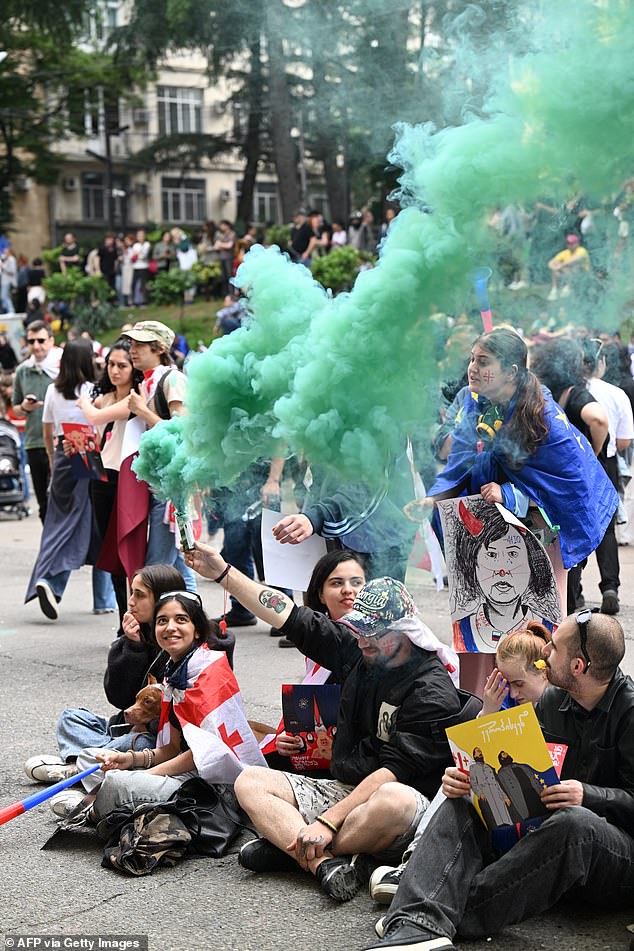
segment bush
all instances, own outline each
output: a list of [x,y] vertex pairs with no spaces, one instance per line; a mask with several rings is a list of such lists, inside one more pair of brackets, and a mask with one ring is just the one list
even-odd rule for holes
[[192,270],[188,271],[183,271],[177,268],[171,268],[168,272],[158,272],[148,284],[152,303],[161,307],[183,302],[184,292],[196,285],[196,277]]
[[118,319],[117,307],[111,302],[113,294],[109,284],[101,277],[89,277],[76,268],[69,268],[66,274],[54,273],[43,281],[50,302],[66,304],[74,323],[82,330],[88,330],[94,335],[111,326],[114,320]]
[[272,225],[265,231],[265,243],[267,246],[276,245],[283,251],[287,251],[290,239],[291,231],[289,225]]
[[58,270],[59,267],[58,262],[62,249],[62,244],[54,248],[42,250],[39,255],[44,263],[48,268],[50,272],[54,272]]
[[311,270],[316,280],[335,294],[341,291],[351,289],[360,270],[365,267],[372,266],[376,261],[376,257],[367,252],[363,252],[349,246],[344,246],[331,251],[326,255],[312,261]]
[[191,271],[195,278],[196,285],[201,288],[208,288],[212,286],[220,280],[222,272],[220,262],[216,261],[205,263],[199,261],[192,266]]

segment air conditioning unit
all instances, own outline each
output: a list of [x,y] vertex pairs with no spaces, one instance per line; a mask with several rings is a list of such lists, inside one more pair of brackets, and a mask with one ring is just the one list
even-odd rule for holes
[[225,203],[230,200],[231,194],[229,189],[224,188],[219,191],[219,199],[221,203]]
[[32,185],[32,179],[25,175],[19,175],[15,180],[13,184],[16,192],[26,192],[30,190]]
[[133,110],[133,120],[136,125],[148,125],[150,118],[150,113],[148,109],[142,108],[138,108]]
[[68,176],[63,178],[62,183],[63,190],[67,192],[72,192],[78,190],[79,186],[78,178],[75,176]]
[[147,183],[143,182],[138,182],[134,184],[134,195],[139,198],[146,198],[148,194],[148,187]]

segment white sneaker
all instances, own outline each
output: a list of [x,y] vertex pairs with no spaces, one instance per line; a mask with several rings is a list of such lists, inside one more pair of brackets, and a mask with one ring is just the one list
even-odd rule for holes
[[565,285],[561,290],[561,295],[560,293],[561,298],[566,298],[570,296],[571,294],[571,288],[569,285]]
[[51,811],[58,817],[65,819],[77,808],[84,799],[86,795],[85,791],[73,788],[62,791],[50,799],[49,803]]
[[51,587],[47,581],[43,580],[38,580],[35,587],[39,602],[40,608],[45,616],[52,620],[58,620],[58,615],[57,600]]
[[550,302],[558,300],[559,296],[557,288],[553,287],[547,297],[547,300]]
[[66,763],[60,756],[46,755],[32,757],[25,762],[24,769],[27,776],[34,781],[44,783],[56,783],[76,775],[79,771],[75,763]]
[[398,888],[400,882],[400,878],[405,867],[403,864],[397,867],[389,866],[380,866],[376,868],[371,877],[369,883],[369,892],[374,901],[383,904],[390,904]]

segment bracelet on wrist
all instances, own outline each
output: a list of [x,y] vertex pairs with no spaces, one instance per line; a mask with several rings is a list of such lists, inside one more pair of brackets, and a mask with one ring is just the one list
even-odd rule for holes
[[339,828],[333,823],[329,820],[323,816],[317,816],[316,820],[326,827],[330,829],[335,835],[339,832]]
[[213,579],[215,583],[220,583],[228,574],[232,566],[228,563],[223,571],[217,578]]

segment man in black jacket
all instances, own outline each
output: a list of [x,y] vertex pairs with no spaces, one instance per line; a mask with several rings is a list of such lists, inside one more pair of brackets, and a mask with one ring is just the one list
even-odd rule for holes
[[541,799],[551,813],[544,823],[499,858],[492,854],[487,832],[468,800],[469,779],[453,766],[444,773],[442,788],[448,799],[435,814],[409,862],[383,926],[384,937],[366,949],[404,949],[420,951],[451,951],[454,934],[475,939],[544,912],[565,895],[606,908],[625,909],[634,906],[634,684],[618,667],[625,653],[623,629],[613,617],[584,611],[565,619],[544,651],[550,684],[536,709],[546,740],[567,745],[560,784],[544,789]]
[[240,864],[253,871],[272,871],[300,866],[316,875],[323,890],[337,901],[352,899],[360,883],[351,856],[360,853],[399,853],[409,844],[426,807],[438,788],[443,771],[451,759],[444,728],[475,715],[480,704],[467,701],[456,691],[449,673],[437,652],[445,650],[419,618],[409,593],[400,582],[390,578],[374,579],[361,589],[350,612],[337,622],[307,608],[295,606],[288,597],[241,575],[213,550],[197,543],[196,550],[186,555],[186,562],[198,572],[221,583],[239,601],[268,624],[280,629],[305,655],[332,671],[341,686],[341,699],[330,769],[333,779],[318,779],[256,767],[243,770],[235,785],[236,795],[262,837],[246,844],[240,852]]

